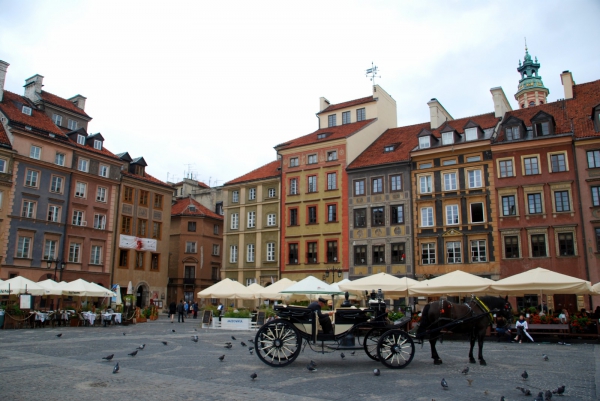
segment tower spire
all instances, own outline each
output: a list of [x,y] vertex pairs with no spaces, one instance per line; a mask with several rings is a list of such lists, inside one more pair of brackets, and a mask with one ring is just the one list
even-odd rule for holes
[[519,59],[519,65],[517,69],[521,76],[519,83],[518,90],[514,97],[519,103],[519,107],[523,108],[535,106],[546,103],[546,98],[550,91],[543,85],[542,78],[539,74],[540,65],[536,56],[534,62],[528,51],[528,47],[525,37],[525,53],[522,65]]

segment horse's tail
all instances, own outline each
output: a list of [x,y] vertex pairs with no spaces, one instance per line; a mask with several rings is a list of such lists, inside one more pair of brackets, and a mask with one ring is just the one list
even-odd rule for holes
[[424,333],[429,326],[429,321],[428,317],[430,306],[430,304],[427,304],[423,309],[421,313],[421,318],[419,324],[418,330],[417,331],[417,335]]

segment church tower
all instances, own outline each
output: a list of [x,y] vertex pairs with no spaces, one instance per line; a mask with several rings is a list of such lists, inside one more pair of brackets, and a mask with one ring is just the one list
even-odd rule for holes
[[531,107],[546,103],[546,99],[549,91],[544,85],[541,77],[538,73],[540,66],[536,56],[533,62],[526,46],[525,48],[525,55],[523,63],[519,60],[519,66],[516,70],[521,74],[521,78],[519,82],[518,92],[515,94],[515,98],[518,102],[520,108],[524,108]]

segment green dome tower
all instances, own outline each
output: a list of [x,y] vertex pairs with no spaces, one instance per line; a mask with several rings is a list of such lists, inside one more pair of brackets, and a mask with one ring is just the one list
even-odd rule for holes
[[518,92],[515,94],[515,98],[518,102],[520,108],[531,107],[546,103],[546,99],[549,91],[544,85],[538,71],[540,67],[537,58],[533,61],[528,51],[527,47],[525,47],[525,55],[523,63],[519,60],[519,66],[516,70],[521,74],[521,78],[519,82]]

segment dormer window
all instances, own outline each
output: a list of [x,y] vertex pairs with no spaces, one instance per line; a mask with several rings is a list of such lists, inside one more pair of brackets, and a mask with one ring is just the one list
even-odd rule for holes
[[446,132],[442,133],[442,145],[446,145],[453,144],[454,142],[454,133],[452,132]]
[[196,207],[194,205],[190,205],[189,207],[189,211],[192,212],[196,212]]
[[347,112],[342,112],[342,124],[347,124],[351,123],[351,112],[349,111],[345,111]]
[[547,121],[543,122],[537,123],[536,122],[535,127],[536,136],[546,136],[550,134],[550,123]]
[[98,150],[102,150],[102,141],[98,140],[94,140],[94,148]]
[[336,125],[336,115],[334,114],[328,116],[328,127],[335,127]]
[[366,112],[365,108],[359,108],[361,109],[357,109],[357,121],[364,121],[366,118]]
[[430,143],[430,138],[429,136],[419,137],[419,148],[421,149],[430,148],[431,144]]
[[395,146],[393,145],[389,145],[384,147],[384,153],[393,152],[395,148]]
[[534,130],[534,134],[536,137],[540,137],[552,135],[554,132],[554,120],[552,116],[544,111],[539,111],[531,120]]
[[317,135],[317,139],[323,139],[327,138],[330,134],[331,133],[321,133]]
[[138,165],[136,165],[135,168],[135,174],[140,176],[144,176],[144,166]]
[[505,128],[505,132],[507,140],[511,141],[513,140],[520,139],[520,133],[519,126],[512,126],[514,127],[509,127]]
[[465,129],[465,137],[466,141],[473,141],[478,139],[478,132],[477,128],[469,128]]
[[77,137],[77,143],[81,145],[85,145],[85,136],[78,134]]
[[32,115],[32,108],[27,106],[22,106],[22,113],[27,115],[30,116]]
[[53,114],[53,118],[52,116],[53,121],[57,126],[61,126],[62,124],[62,116],[57,114]]

